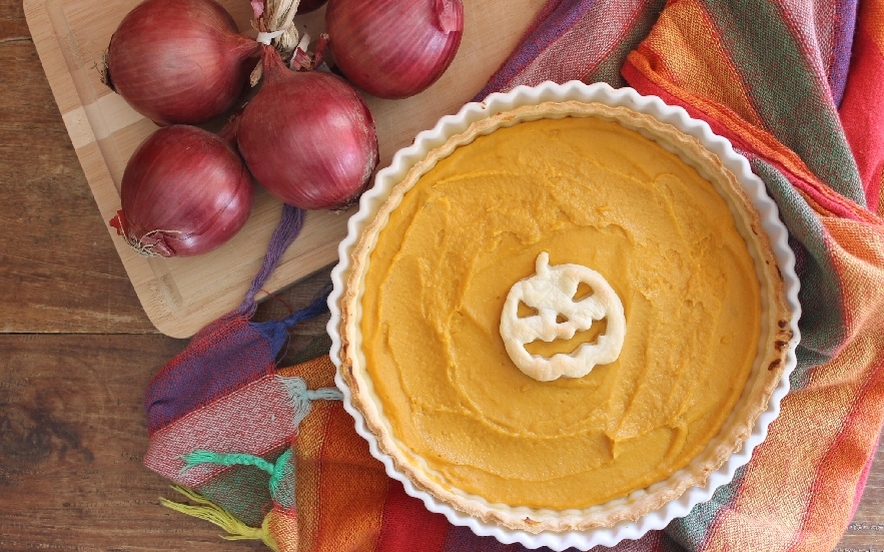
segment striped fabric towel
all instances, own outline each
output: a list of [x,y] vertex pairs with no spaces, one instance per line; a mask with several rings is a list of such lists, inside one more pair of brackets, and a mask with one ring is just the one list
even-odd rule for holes
[[[884,418],[884,228],[880,193],[884,168],[884,0],[549,0],[515,51],[476,98],[522,84],[570,80],[603,81],[658,96],[704,120],[745,155],[778,204],[797,257],[803,312],[797,367],[779,417],[749,463],[709,501],[665,529],[616,546],[616,551],[827,551],[836,546],[859,501]],[[169,506],[221,525],[235,538],[259,538],[276,550],[311,552],[369,551],[494,552],[525,550],[452,526],[403,492],[401,485],[386,476],[339,403],[333,395],[333,366],[327,357],[279,371],[272,367],[282,342],[271,326],[253,324],[241,312],[194,338],[199,352],[216,349],[218,332],[226,331],[249,347],[259,367],[245,376],[198,388],[199,378],[185,378],[188,391],[182,398],[174,361],[159,374],[149,394],[150,448],[147,465],[177,482],[191,503],[166,502]],[[221,454],[217,447],[237,440],[250,454]],[[271,416],[280,426],[272,430],[261,424]]]
[[830,550],[837,544],[859,501],[884,418],[884,236],[880,195],[884,173],[884,2],[832,0],[818,2],[751,0],[736,2],[710,0],[562,2],[549,1],[542,18],[526,35],[521,46],[480,94],[547,80],[605,81],[615,86],[628,85],[645,94],[656,95],[706,121],[747,157],[777,203],[790,233],[802,285],[799,360],[780,418],[774,423],[767,439],[733,483],[719,490],[711,501],[670,526],[664,535],[649,535],[647,549],[732,550]]

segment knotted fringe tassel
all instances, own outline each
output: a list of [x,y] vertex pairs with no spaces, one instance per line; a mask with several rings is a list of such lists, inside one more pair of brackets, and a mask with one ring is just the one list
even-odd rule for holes
[[282,256],[291,244],[299,235],[303,226],[304,215],[302,210],[286,204],[283,208],[281,218],[271,237],[264,260],[249,289],[246,293],[243,302],[236,312],[250,316],[255,312],[257,305],[254,298],[267,281],[279,262]]
[[219,536],[226,540],[260,540],[274,552],[280,551],[269,529],[269,522],[272,512],[267,514],[264,518],[260,528],[250,527],[238,519],[225,509],[186,487],[178,485],[172,485],[173,489],[198,505],[192,505],[175,502],[164,498],[159,498],[162,505],[178,512],[210,522],[225,530],[228,534]]
[[343,395],[339,389],[333,387],[323,388],[319,388],[315,390],[308,389],[306,381],[302,378],[297,376],[286,377],[280,376],[282,381],[285,386],[294,407],[294,416],[293,423],[294,427],[298,427],[303,419],[309,414],[312,409],[312,402],[315,400],[343,400]]

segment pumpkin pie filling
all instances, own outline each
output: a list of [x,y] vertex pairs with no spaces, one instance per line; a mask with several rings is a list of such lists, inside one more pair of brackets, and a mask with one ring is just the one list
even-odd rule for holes
[[[594,116],[536,120],[498,129],[441,159],[407,191],[377,234],[364,276],[360,324],[365,365],[390,431],[407,456],[439,482],[494,503],[560,510],[593,506],[665,479],[694,459],[718,433],[742,393],[757,353],[760,333],[761,294],[753,259],[726,203],[712,185],[672,153],[617,123]],[[620,299],[625,317],[624,343],[616,360],[595,366],[584,376],[538,381],[520,371],[508,354],[499,329],[506,299],[514,284],[535,274],[539,254],[547,253],[550,266],[574,264],[599,272]],[[605,317],[567,339],[535,340],[524,347],[542,359],[570,353],[606,334]],[[524,305],[518,317],[537,316],[536,309]]]

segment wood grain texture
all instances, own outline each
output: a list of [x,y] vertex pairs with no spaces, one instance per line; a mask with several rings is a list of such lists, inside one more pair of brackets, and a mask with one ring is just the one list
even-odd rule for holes
[[[186,341],[162,336],[148,320],[122,265],[93,198],[37,56],[19,0],[0,0],[0,349],[0,550],[13,552],[37,549],[92,551],[197,551],[241,552],[266,550],[260,543],[223,541],[216,527],[160,507],[158,497],[175,498],[166,481],[144,468],[141,461],[147,442],[142,404],[144,389],[155,370],[185,346]],[[884,461],[879,454],[870,474],[864,498],[838,550],[884,550]],[[305,280],[281,291],[260,304],[257,319],[277,318],[306,304],[327,279],[327,266]],[[296,362],[306,350],[322,351],[327,345],[322,318],[295,328],[285,362]]]
[[135,298],[135,294],[105,230],[50,90],[20,10],[15,14],[13,1],[4,0],[0,25],[0,86],[2,90],[0,101],[0,206],[0,304],[2,308],[0,331],[10,333],[43,331],[64,332],[114,331],[124,333],[141,333],[154,330]]

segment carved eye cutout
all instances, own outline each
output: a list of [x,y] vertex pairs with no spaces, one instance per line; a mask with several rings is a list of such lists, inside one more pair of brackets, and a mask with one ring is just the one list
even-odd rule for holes
[[585,282],[580,281],[578,284],[575,293],[572,298],[573,301],[577,302],[590,296],[593,294],[593,290],[591,286]]
[[519,301],[517,309],[517,316],[520,318],[524,318],[539,315],[539,311],[535,308],[531,307],[527,305],[523,302]]
[[[548,252],[541,252],[537,257],[534,275],[516,282],[509,291],[501,315],[500,330],[508,355],[523,373],[539,381],[552,381],[561,377],[580,378],[590,372],[595,365],[611,363],[619,357],[625,335],[625,316],[620,298],[604,278],[598,272],[578,264],[549,265]],[[555,343],[551,357],[534,352],[538,342]]]

